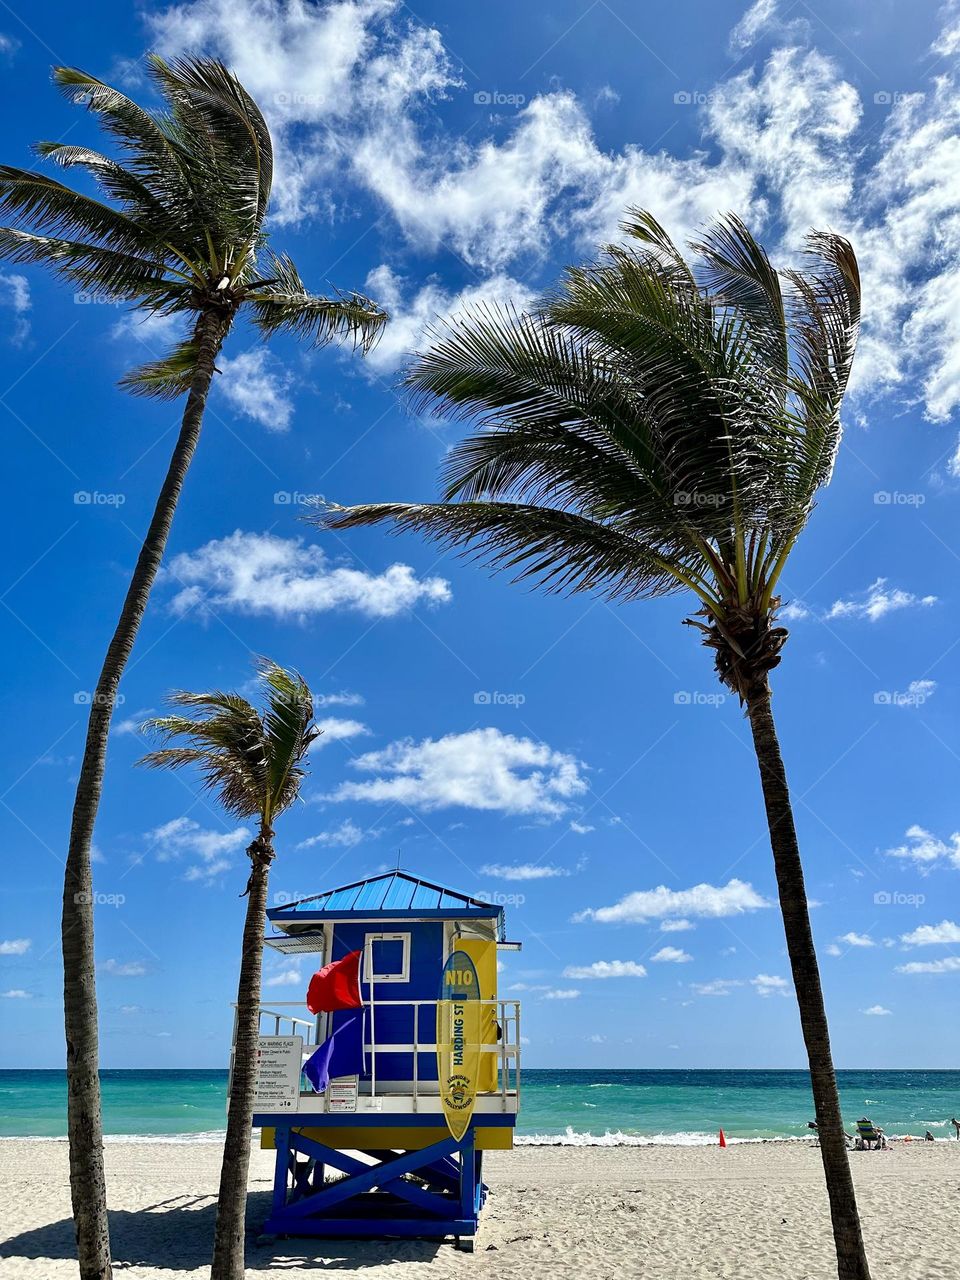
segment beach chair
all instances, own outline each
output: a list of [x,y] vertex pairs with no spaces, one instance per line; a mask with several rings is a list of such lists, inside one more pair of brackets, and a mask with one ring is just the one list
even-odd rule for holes
[[857,1123],[856,1150],[874,1150],[885,1149],[887,1144],[884,1132],[880,1127],[876,1126],[867,1118],[862,1118]]

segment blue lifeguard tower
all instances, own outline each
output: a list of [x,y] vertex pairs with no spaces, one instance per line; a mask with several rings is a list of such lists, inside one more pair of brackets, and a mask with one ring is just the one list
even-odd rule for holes
[[[310,1015],[305,1003],[275,1002],[261,1006],[260,1079],[253,1125],[261,1130],[261,1146],[277,1150],[272,1209],[263,1229],[266,1234],[304,1236],[455,1238],[458,1247],[471,1251],[487,1189],[482,1178],[483,1151],[512,1148],[520,1094],[520,1002],[498,999],[497,950],[519,948],[505,940],[503,908],[397,870],[268,910],[271,931],[264,945],[289,956],[311,957],[316,968],[361,951],[359,976],[363,1007],[363,1069],[353,1077],[333,1079],[322,1093],[311,1090],[299,1072],[303,1062],[357,1010]],[[468,1128],[458,1142],[445,1123],[437,1056],[437,1012],[441,975],[453,952],[467,953],[477,976],[481,1001],[476,1099]]]

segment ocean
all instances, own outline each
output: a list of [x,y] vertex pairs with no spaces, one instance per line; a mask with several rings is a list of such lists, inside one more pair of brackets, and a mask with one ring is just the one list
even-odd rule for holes
[[[720,1127],[732,1142],[808,1137],[807,1121],[815,1115],[807,1075],[804,1071],[684,1070],[523,1070],[517,1142],[546,1145],[593,1145],[704,1144],[716,1142]],[[226,1072],[211,1070],[118,1070],[102,1072],[104,1125],[109,1142],[132,1139],[214,1141],[222,1135],[225,1119]],[[960,1114],[960,1071],[861,1071],[838,1072],[844,1120],[849,1131],[864,1114],[891,1134],[922,1137],[928,1128],[937,1138],[954,1138],[950,1117]],[[52,1138],[65,1136],[66,1083],[63,1071],[0,1071],[0,1137],[33,1136]]]

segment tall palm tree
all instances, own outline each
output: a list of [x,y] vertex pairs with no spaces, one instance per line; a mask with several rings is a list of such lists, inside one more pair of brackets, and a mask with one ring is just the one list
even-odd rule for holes
[[107,199],[100,200],[35,171],[0,165],[0,214],[16,224],[0,228],[0,259],[43,263],[90,298],[128,303],[136,310],[156,315],[183,315],[189,335],[164,356],[128,373],[120,384],[133,393],[169,399],[186,395],[181,428],[92,698],[65,868],[62,921],[71,1189],[82,1280],[108,1280],[112,1273],[105,1202],[100,1105],[90,849],[102,787],[108,734],[117,691],[161,562],[177,503],[198,439],[217,354],[241,309],[265,337],[285,330],[320,345],[344,336],[367,349],[387,316],[359,293],[321,298],[308,293],[291,259],[270,252],[264,227],[273,170],[271,137],[261,112],[234,76],[218,61],[150,58],[149,73],[166,106],[162,113],[145,110],[116,89],[76,69],[57,67],[53,77],[70,100],[96,113],[117,154],[115,158],[81,146],[50,142],[37,144],[37,153],[63,166],[85,169]]
[[734,215],[715,222],[694,246],[694,266],[688,263],[653,217],[636,209],[628,214],[625,245],[608,247],[600,262],[567,270],[558,288],[530,315],[490,306],[447,325],[413,365],[406,381],[423,405],[440,406],[479,428],[454,447],[445,464],[443,502],[429,505],[390,503],[327,509],[316,521],[337,530],[385,521],[416,530],[553,591],[594,591],[611,600],[632,601],[683,590],[693,592],[698,608],[692,622],[714,653],[717,673],[746,709],[757,755],[786,937],[810,1070],[841,1279],[866,1280],[869,1275],[845,1144],[829,1035],[788,788],[771,706],[770,671],[779,664],[787,632],[777,621],[777,588],[787,560],[811,513],[818,489],[828,481],[840,439],[839,414],[858,334],[860,289],[857,261],[849,242],[834,234],[811,233],[807,245],[809,269],[775,271],[763,249]]
[[274,821],[296,801],[305,772],[302,761],[320,731],[313,721],[313,700],[304,678],[263,658],[258,667],[265,706],[262,713],[237,694],[176,692],[167,701],[189,714],[173,714],[148,721],[144,728],[157,733],[165,743],[185,742],[150,752],[139,762],[154,768],[197,767],[205,789],[214,792],[227,813],[239,819],[256,818],[259,831],[247,850],[251,867],[245,893],[247,898],[236,1009],[236,1037],[226,1134],[219,1193],[211,1280],[242,1280],[244,1273],[244,1238],[246,1197],[256,1080],[256,1050],[260,1018],[262,955],[270,867],[274,857]]

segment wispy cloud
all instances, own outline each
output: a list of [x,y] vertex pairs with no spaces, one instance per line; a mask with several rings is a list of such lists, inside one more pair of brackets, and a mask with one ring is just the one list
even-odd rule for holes
[[527,881],[568,876],[570,872],[566,869],[549,864],[533,863],[526,864],[484,864],[479,869],[479,874],[501,879],[516,881]]
[[571,965],[564,968],[562,976],[567,978],[583,980],[588,979],[605,979],[629,977],[639,978],[646,977],[647,971],[643,965],[633,960],[620,960],[604,961],[600,960],[584,966]]
[[945,841],[915,823],[906,830],[906,843],[883,851],[887,856],[913,863],[922,873],[937,867],[948,867],[960,870],[960,833],[952,833]]
[[888,587],[886,577],[875,580],[861,595],[835,601],[826,614],[828,620],[846,618],[861,619],[876,622],[893,612],[909,609],[929,607],[937,602],[937,597],[933,595],[920,596],[902,589]]
[[662,885],[652,890],[632,892],[613,905],[581,911],[572,918],[576,921],[593,920],[602,923],[640,923],[664,917],[696,917],[719,918],[737,915],[769,907],[770,903],[755,891],[751,885],[734,878],[722,887],[703,883],[686,890],[672,890]]
[[28,938],[18,938],[0,941],[0,955],[5,955],[22,956],[29,950],[32,944],[32,940]]

